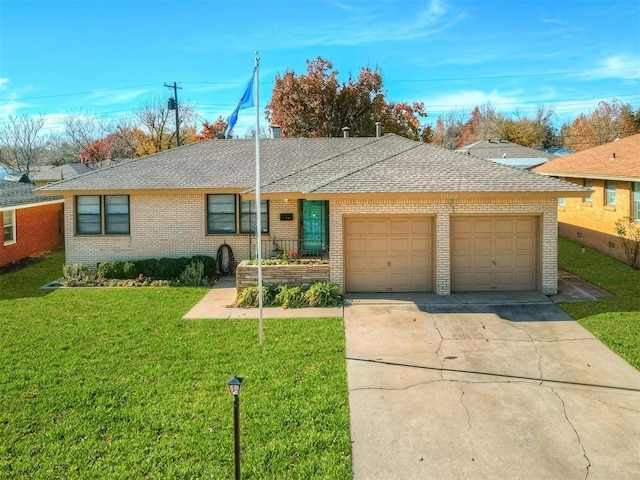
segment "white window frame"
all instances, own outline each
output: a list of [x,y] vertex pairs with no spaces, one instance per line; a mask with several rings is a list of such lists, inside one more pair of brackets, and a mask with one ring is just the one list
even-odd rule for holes
[[640,222],[640,182],[633,182],[632,200],[631,211],[631,216],[635,222]]
[[[7,246],[16,243],[16,209],[3,211],[3,245]],[[7,236],[7,232],[10,232],[9,236]]]
[[[583,179],[583,186],[592,190],[594,189],[593,184],[593,180],[591,179]],[[593,191],[588,197],[584,198],[583,202],[586,203],[592,203],[593,199]]]
[[617,194],[616,196],[617,182],[614,180],[605,180],[605,196],[604,194],[605,201],[605,205],[612,206],[616,206],[616,200]]

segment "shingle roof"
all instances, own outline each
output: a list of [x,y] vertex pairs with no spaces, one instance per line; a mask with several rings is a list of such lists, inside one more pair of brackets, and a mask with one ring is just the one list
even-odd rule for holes
[[52,165],[41,166],[37,172],[30,174],[30,179],[34,182],[52,182],[72,178],[84,173],[90,172],[91,168],[83,164],[77,163],[72,164],[65,164],[56,166]]
[[35,188],[34,184],[26,183],[12,182],[4,180],[0,180],[0,208],[8,208],[31,204],[43,203],[56,200],[62,200],[62,197],[58,196],[36,196],[34,192]]
[[482,140],[456,150],[457,152],[470,154],[481,158],[498,160],[504,158],[517,158],[530,159],[537,158],[550,160],[557,158],[557,155],[540,150],[524,146],[504,140]]
[[534,169],[536,173],[564,176],[640,179],[640,133],[612,142],[588,149],[550,161]]
[[[417,142],[392,134],[381,137],[267,139],[260,141],[261,175],[262,190],[266,193],[315,192],[331,193],[380,192],[432,192],[455,191],[490,192],[556,192],[583,191],[582,187],[522,171],[470,156]],[[251,190],[255,183],[255,140],[209,140],[126,162],[41,188],[42,191],[63,191],[159,189],[236,189],[240,191]]]

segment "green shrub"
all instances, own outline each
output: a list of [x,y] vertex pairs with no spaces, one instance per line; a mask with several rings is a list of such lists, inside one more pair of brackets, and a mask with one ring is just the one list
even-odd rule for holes
[[[236,298],[235,306],[242,308],[259,307],[258,286],[254,285],[246,288],[239,292]],[[269,305],[271,300],[272,294],[268,286],[262,286],[263,305]]]
[[189,265],[194,262],[202,262],[204,270],[204,277],[210,278],[214,278],[216,274],[216,260],[212,257],[199,255],[191,257],[151,259],[144,259],[124,262],[120,261],[116,261],[102,262],[98,267],[98,272],[103,278],[114,279],[136,279],[140,277],[147,277],[159,280],[171,280],[178,279]]
[[63,279],[62,283],[66,286],[93,286],[97,284],[98,280],[98,275],[96,271],[85,265],[81,264],[70,264],[63,266]]
[[98,275],[103,278],[108,279],[134,279],[138,276],[133,262],[110,261],[108,262],[103,262],[98,265]]
[[178,281],[182,284],[188,286],[205,286],[209,284],[208,278],[204,274],[205,269],[203,261],[193,261],[187,265],[184,270],[179,276]]
[[310,307],[322,307],[339,305],[342,300],[342,295],[338,285],[325,282],[316,282],[309,287],[304,294],[304,299]]
[[292,308],[299,308],[304,306],[304,293],[301,287],[297,286],[280,285],[276,289],[276,293],[273,302],[274,305],[280,305],[283,309]]

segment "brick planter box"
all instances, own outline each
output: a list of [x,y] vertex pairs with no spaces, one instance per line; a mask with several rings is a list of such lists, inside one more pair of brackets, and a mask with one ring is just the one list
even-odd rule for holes
[[[263,265],[262,269],[263,273],[263,285],[279,285],[284,284],[292,286],[302,286],[309,285],[316,282],[329,282],[329,278],[330,264],[289,264],[287,265]],[[236,284],[238,293],[247,287],[258,284],[258,269],[257,265],[249,265],[247,261],[242,261],[236,268]]]

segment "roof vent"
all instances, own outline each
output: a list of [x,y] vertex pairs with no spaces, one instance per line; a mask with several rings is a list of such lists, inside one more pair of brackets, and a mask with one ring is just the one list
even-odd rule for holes
[[280,138],[280,126],[276,125],[271,125],[270,129],[271,131],[271,138],[274,139]]
[[611,157],[610,160],[614,160],[616,159],[616,155],[615,152],[613,152]]
[[350,128],[346,126],[341,129],[343,133],[343,137],[345,138],[349,138],[350,134]]
[[375,124],[376,137],[378,137],[378,138],[382,136],[382,125],[380,121],[377,121]]

